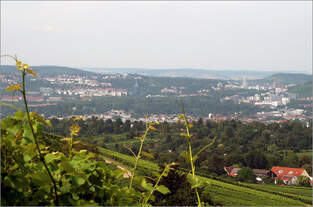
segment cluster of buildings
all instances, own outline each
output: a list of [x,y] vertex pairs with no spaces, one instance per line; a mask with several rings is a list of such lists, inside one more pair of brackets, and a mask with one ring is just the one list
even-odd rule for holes
[[[220,99],[220,102],[229,101],[231,101],[235,103],[245,103],[252,104],[261,108],[267,107],[273,109],[278,107],[279,106],[286,106],[292,100],[296,100],[296,95],[294,94],[288,94],[285,90],[281,90],[283,91],[275,93],[268,91],[269,92],[257,93],[252,96],[244,96],[240,95],[226,96]],[[284,93],[281,92],[284,91]]]
[[164,94],[182,94],[182,93],[185,88],[186,87],[180,87],[172,86],[169,88],[165,88],[161,89],[161,93]]
[[76,88],[74,89],[56,89],[54,90],[55,94],[60,95],[74,96],[85,97],[104,96],[125,96],[128,94],[127,90],[123,89],[109,88]]
[[[51,77],[44,77],[41,79],[45,80],[54,85],[72,84],[73,85],[83,85],[95,87],[100,85],[97,80],[89,79],[89,76],[69,75],[57,75],[59,76]],[[97,78],[95,75],[95,77],[91,76],[91,78]]]
[[[277,184],[279,179],[280,180],[285,184],[290,185],[296,185],[298,180],[300,176],[303,176],[309,178],[309,181],[312,186],[313,179],[304,168],[294,168],[284,167],[274,166],[270,169],[272,170],[256,169],[252,169],[255,176],[257,182],[261,182],[264,183],[262,179],[267,178],[269,177],[274,179],[274,183]],[[224,167],[224,169],[229,176],[236,177],[238,176],[238,172],[242,169],[237,167],[231,166],[228,167]]]

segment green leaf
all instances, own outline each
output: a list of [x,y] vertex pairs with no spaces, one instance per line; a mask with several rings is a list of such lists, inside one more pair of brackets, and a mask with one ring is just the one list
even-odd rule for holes
[[23,152],[28,155],[32,158],[37,155],[37,151],[35,143],[31,143],[27,144],[24,148]]
[[141,184],[141,188],[142,186],[145,190],[152,191],[153,189],[153,187],[151,183],[147,183],[145,179],[142,179]]
[[40,122],[45,122],[45,119],[40,115],[36,112],[30,112],[29,114],[31,119],[33,120],[42,121]]
[[94,156],[94,154],[90,153],[89,154],[87,150],[80,150],[73,158],[73,160],[86,160]]
[[155,189],[164,195],[168,193],[170,193],[170,191],[166,186],[162,185],[159,186]]
[[72,180],[73,184],[78,185],[76,186],[80,186],[84,184],[85,183],[85,179],[82,178],[77,176],[72,176]]
[[15,187],[14,183],[12,181],[9,176],[6,176],[4,179],[4,180],[3,184],[7,186],[9,186],[13,188]]
[[97,206],[99,205],[92,200],[88,201],[83,200],[79,200],[77,203],[77,206]]
[[52,128],[52,124],[51,124],[50,120],[45,120],[45,124]]
[[60,189],[61,192],[64,193],[69,193],[71,189],[72,188],[68,185],[62,185],[62,187]]
[[204,184],[198,179],[200,178],[196,177],[191,176],[187,178],[189,179],[188,180],[191,185],[192,190],[194,188],[196,188],[200,187]]
[[20,110],[16,112],[15,115],[15,119],[18,120],[24,120],[26,118],[26,114],[22,111]]
[[145,156],[146,157],[153,159],[154,159],[154,156],[151,154],[147,152],[143,151],[141,151],[141,154]]
[[75,172],[75,170],[72,165],[71,165],[69,161],[65,160],[63,161],[59,164],[59,166],[60,168],[65,171],[69,173],[71,173]]
[[45,154],[45,161],[48,163],[50,163],[54,160],[60,160],[62,158],[63,154],[59,152],[54,152],[50,153],[49,152],[46,156]]
[[26,190],[29,185],[29,180],[23,176],[21,175],[17,177],[16,176],[13,180],[15,187],[19,192],[22,192]]
[[42,132],[43,130],[43,123],[36,121],[35,122],[33,125],[33,128],[35,133]]
[[185,158],[186,162],[189,163],[190,163],[190,156],[188,152],[185,151],[179,155],[184,158]]
[[[16,136],[16,135],[20,129],[17,125],[10,128],[6,128],[6,130],[8,131],[8,133],[14,136]],[[4,129],[5,129],[5,128],[1,128]]]
[[151,173],[156,177],[160,177],[162,175],[160,173],[156,171],[152,171]]
[[118,178],[122,176],[126,171],[124,171],[120,169],[115,169],[117,170],[114,170],[113,174],[114,174],[116,178]]
[[45,171],[41,171],[37,173],[36,173],[31,176],[31,179],[34,184],[38,186],[50,185],[51,181],[51,180],[47,172]]
[[34,139],[33,135],[31,131],[31,129],[28,123],[26,123],[25,122],[24,127],[23,137],[25,137],[32,141],[34,141]]
[[23,154],[24,158],[24,161],[27,162],[31,160],[33,158],[28,154]]

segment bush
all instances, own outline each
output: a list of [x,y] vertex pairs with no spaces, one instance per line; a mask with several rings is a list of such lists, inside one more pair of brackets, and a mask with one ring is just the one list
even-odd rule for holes
[[248,167],[243,167],[245,168],[241,168],[238,172],[238,173],[237,177],[238,181],[248,182],[251,183],[255,183],[256,181],[255,176],[252,169]]

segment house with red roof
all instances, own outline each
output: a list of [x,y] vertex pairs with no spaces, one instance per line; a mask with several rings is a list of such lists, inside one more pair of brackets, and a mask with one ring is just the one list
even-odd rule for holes
[[[259,169],[252,169],[257,181],[262,181],[262,177],[263,178],[270,175],[270,171],[269,170]],[[224,169],[227,173],[229,175],[233,177],[236,177],[238,175],[238,171],[242,168],[235,167],[233,166],[228,166],[230,167],[224,167]]]
[[238,171],[242,168],[240,168],[232,166],[228,166],[230,167],[224,167],[224,169],[227,173],[229,175],[233,177],[236,177],[238,175]]
[[296,184],[297,178],[299,176],[304,176],[309,178],[311,183],[312,183],[312,177],[310,177],[306,170],[302,168],[295,168],[283,167],[276,166],[272,167],[271,171],[274,175],[276,184],[277,180],[278,179],[282,180],[285,184]]

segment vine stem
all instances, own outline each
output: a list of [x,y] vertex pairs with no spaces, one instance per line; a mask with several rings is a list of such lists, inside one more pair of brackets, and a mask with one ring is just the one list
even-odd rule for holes
[[143,147],[144,142],[149,130],[150,124],[147,123],[146,125],[146,129],[145,133],[141,139],[141,143],[137,156],[136,156],[134,168],[133,168],[130,182],[129,189],[133,188],[132,187],[133,180],[135,171],[137,167],[139,159],[140,159],[140,155]]
[[150,192],[148,196],[144,201],[142,205],[143,206],[145,206],[149,200],[151,196],[156,189],[161,179],[162,178],[169,167],[168,164],[164,169],[160,176],[159,177],[153,188]]
[[53,184],[55,196],[55,203],[58,207],[59,204],[59,201],[57,193],[57,188],[56,183],[47,165],[41,152],[37,138],[34,132],[33,126],[32,126],[30,118],[28,106],[26,97],[25,86],[25,76],[26,74],[24,69],[22,72],[22,90],[20,90],[23,96],[24,103],[27,116],[27,120],[29,124],[32,134],[33,135],[37,150],[39,154],[40,159],[44,166]]
[[[187,137],[188,137],[189,153],[191,167],[193,180],[195,177],[195,167],[193,161],[192,151],[191,142],[191,136],[189,130],[188,122],[186,117],[185,114],[184,109],[183,112],[183,116],[186,129]],[[202,206],[200,198],[197,187],[196,186],[195,190],[198,202],[198,206]]]

